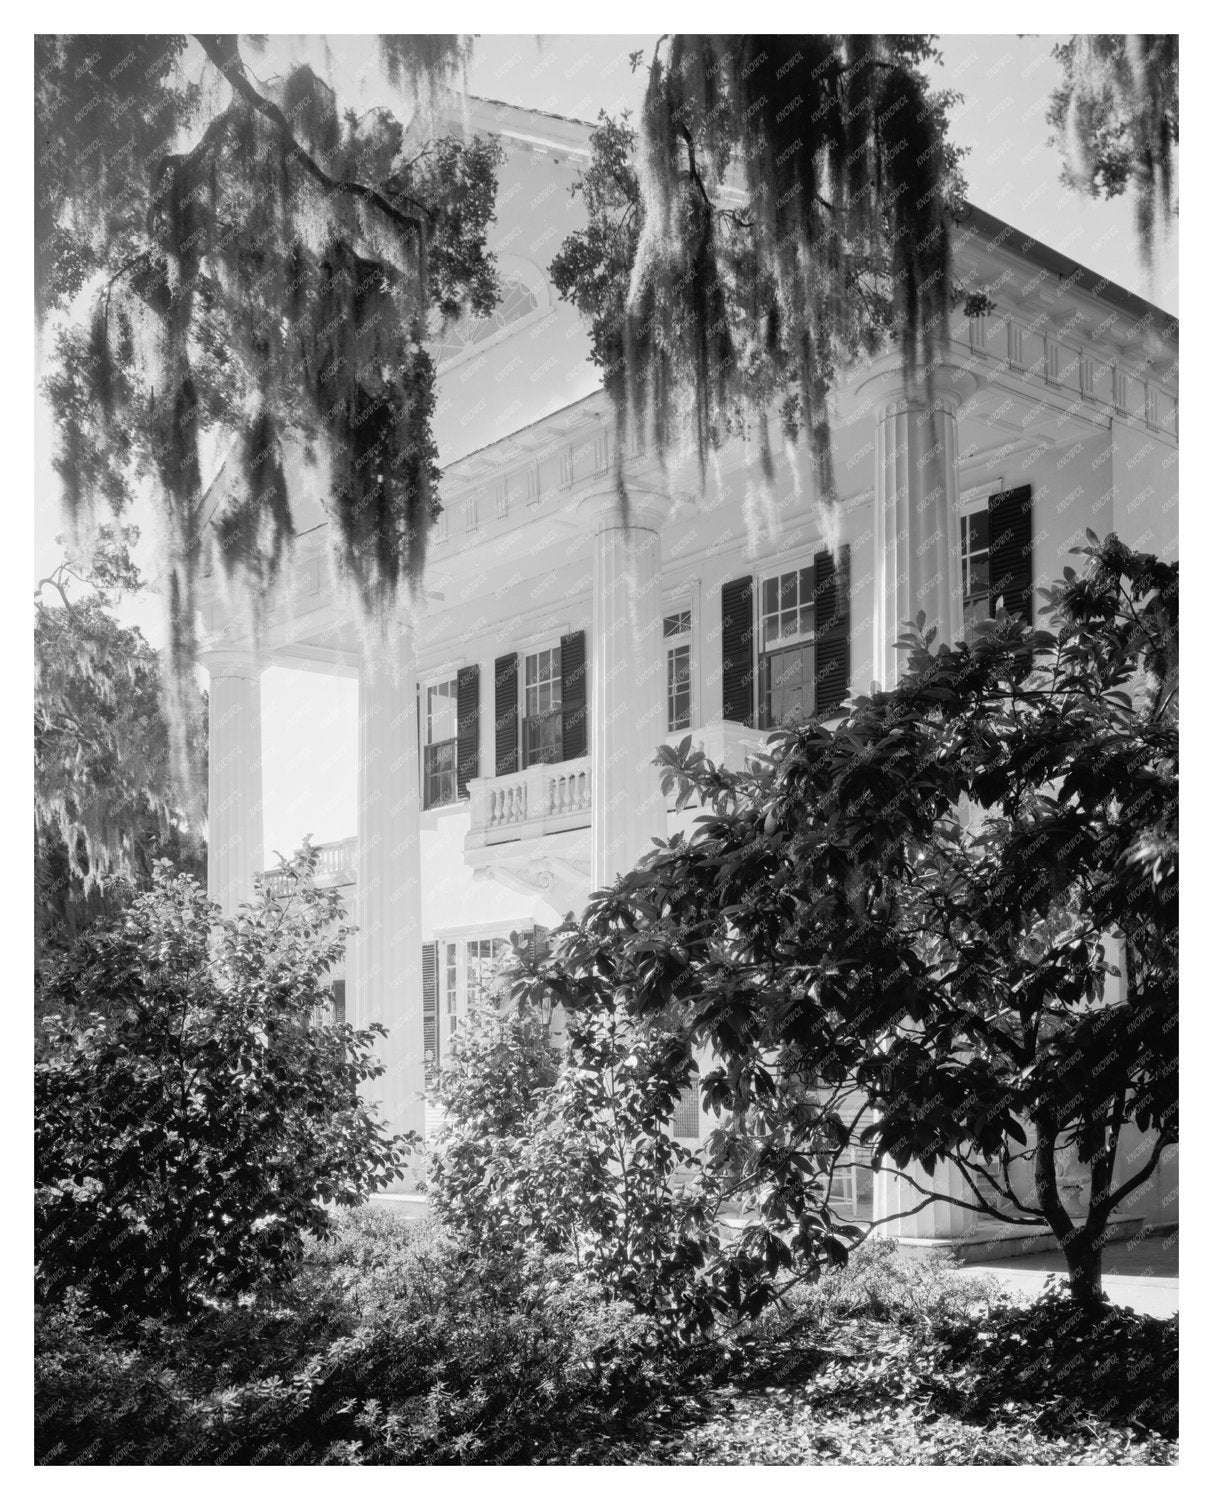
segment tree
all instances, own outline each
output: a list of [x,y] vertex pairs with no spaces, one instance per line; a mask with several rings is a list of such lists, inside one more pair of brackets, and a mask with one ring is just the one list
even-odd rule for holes
[[306,850],[290,864],[287,894],[246,906],[226,921],[195,881],[158,864],[151,890],[137,896],[124,913],[80,938],[48,978],[44,1053],[35,1073],[35,1151],[37,1284],[40,1300],[55,1303],[73,1287],[109,1317],[186,1316],[205,1298],[230,1298],[290,1281],[300,1263],[305,1233],[327,1234],[332,1205],[352,1205],[399,1174],[414,1139],[390,1136],[358,1090],[384,1071],[373,1051],[382,1026],[360,1029],[332,1021],[327,977],[347,937],[339,896],[312,884],[316,854]]
[[[102,528],[89,561],[64,561],[40,582],[35,599],[35,864],[38,949],[57,949],[72,941],[85,924],[102,914],[115,915],[133,889],[149,886],[156,861],[166,857],[185,872],[201,875],[205,869],[199,810],[172,775],[168,730],[159,702],[159,658],[138,629],[122,626],[112,611],[122,594],[138,590],[141,581],[129,554],[138,530]],[[195,686],[188,706],[191,724],[200,724],[205,699]],[[92,589],[85,597],[68,597],[73,585]],[[57,605],[44,602],[49,589],[59,596]]]
[[1174,157],[1179,138],[1178,35],[1076,35],[1054,47],[1053,54],[1061,64],[1064,79],[1051,98],[1048,119],[1055,133],[1052,141],[1065,149],[1064,182],[1095,197],[1116,198],[1132,183],[1139,245],[1147,264],[1151,262],[1156,226],[1161,222],[1165,232],[1178,208],[1174,193]]
[[281,570],[305,467],[319,465],[338,565],[367,614],[381,616],[422,573],[428,527],[437,511],[433,365],[425,344],[437,321],[469,307],[487,314],[498,296],[493,258],[484,247],[496,191],[497,142],[426,133],[443,89],[466,61],[468,42],[456,36],[379,37],[385,88],[409,110],[342,111],[333,87],[304,64],[262,83],[245,59],[265,38],[73,35],[36,38],[37,289],[42,316],[54,318],[53,364],[45,386],[59,433],[55,461],[72,518],[105,503],[121,512],[137,485],[151,492],[167,536],[164,589],[170,625],[166,664],[169,716],[178,761],[187,764],[186,703],[193,665],[197,576],[212,552],[259,608]]
[[[828,522],[836,499],[826,401],[843,364],[879,349],[888,333],[896,333],[909,372],[928,373],[952,304],[949,214],[962,195],[958,150],[946,139],[946,111],[956,96],[930,91],[922,65],[940,56],[929,36],[682,36],[661,39],[653,55],[638,136],[623,122],[603,121],[582,184],[590,225],[567,240],[553,265],[554,283],[591,319],[595,361],[602,366],[621,437],[633,423],[662,460],[678,440],[689,439],[701,462],[728,436],[752,428],[766,485],[774,475],[767,416],[777,407],[787,441],[807,435],[818,502]],[[620,441],[617,480],[625,500]]]
[[[1092,536],[1082,576],[1070,569],[1049,595],[1055,633],[1000,613],[964,644],[932,648],[933,631],[903,637],[907,671],[894,690],[857,698],[836,730],[815,721],[771,736],[768,757],[744,773],[718,769],[687,741],[659,752],[667,789],[705,808],[692,835],[663,843],[611,889],[596,894],[543,973],[548,991],[572,1013],[603,1008],[605,996],[638,1027],[666,1027],[719,1060],[700,1084],[704,1103],[757,1143],[755,1201],[800,1261],[813,1255],[827,1229],[821,1215],[823,1146],[863,1148],[892,1171],[953,1161],[967,1186],[962,1201],[1008,1223],[1048,1226],[1064,1248],[1076,1299],[1099,1301],[1102,1239],[1111,1214],[1147,1180],[1177,1134],[1177,567]],[[1090,1172],[1085,1214],[1062,1201],[1059,1156],[1072,1153]],[[1154,1137],[1143,1162],[1116,1178],[1116,1150],[1128,1122]],[[797,1110],[794,1081],[821,1092],[823,1111]],[[782,1229],[770,1218],[794,1203]]]

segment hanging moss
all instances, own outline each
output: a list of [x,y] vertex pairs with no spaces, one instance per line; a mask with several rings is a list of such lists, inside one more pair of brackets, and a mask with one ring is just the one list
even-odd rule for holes
[[[877,348],[887,326],[896,326],[907,373],[927,372],[945,329],[952,293],[948,208],[956,157],[943,140],[941,109],[928,93],[919,65],[932,51],[921,37],[763,36],[673,36],[652,60],[637,142],[636,177],[642,221],[635,244],[625,312],[621,379],[607,382],[622,435],[629,425],[650,437],[661,462],[676,442],[690,442],[704,475],[708,454],[728,435],[747,429],[762,434],[770,408],[781,410],[786,440],[808,444],[816,496],[827,532],[835,533],[837,500],[827,404],[842,363]],[[605,302],[570,254],[563,277],[598,312]],[[760,470],[769,472],[769,444],[760,452]]]
[[[294,534],[287,448],[321,454],[333,478],[328,503],[336,561],[368,618],[385,616],[421,577],[428,528],[437,510],[433,365],[422,344],[431,310],[491,310],[497,295],[495,266],[485,247],[501,153],[497,142],[414,141],[386,110],[342,117],[332,88],[309,67],[297,67],[270,88],[245,71],[236,37],[200,36],[197,43],[231,86],[228,104],[208,120],[200,119],[200,96],[173,72],[181,45],[101,49],[111,65],[145,69],[146,97],[98,78],[83,38],[62,38],[40,52],[40,120],[48,127],[99,98],[103,148],[91,167],[51,155],[52,224],[69,225],[103,274],[86,335],[60,340],[60,365],[47,385],[61,430],[57,459],[71,510],[126,498],[114,475],[154,474],[166,526],[165,595],[169,611],[167,705],[186,704],[194,662],[198,578],[208,549],[216,546],[225,574],[246,593],[257,628]],[[467,58],[461,38],[384,38],[383,54],[394,82],[412,87],[430,113]],[[162,128],[154,141],[139,122],[132,180],[115,211],[110,160],[126,114],[143,106]],[[197,727],[170,712],[176,756],[184,768]],[[205,472],[203,453],[229,453],[219,478]]]

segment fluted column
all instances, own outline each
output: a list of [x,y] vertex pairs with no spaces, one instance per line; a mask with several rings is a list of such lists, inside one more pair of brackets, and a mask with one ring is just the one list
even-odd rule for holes
[[389,1030],[379,1052],[387,1070],[367,1089],[394,1130],[424,1130],[423,1003],[421,965],[420,812],[416,700],[410,648],[400,643],[364,655],[359,678],[359,704],[356,929],[349,948],[349,1018],[360,1027],[379,1021]]
[[928,626],[936,625],[939,641],[956,642],[963,632],[963,602],[959,555],[958,474],[958,412],[975,383],[969,372],[947,365],[935,368],[930,391],[919,381],[908,389],[899,365],[885,366],[859,389],[861,395],[872,403],[876,422],[875,502],[873,520],[874,548],[873,674],[883,687],[891,688],[896,682],[905,653],[896,651],[897,638],[922,610]]
[[590,889],[606,887],[652,846],[651,838],[667,836],[667,816],[654,756],[666,726],[664,691],[665,656],[662,637],[660,528],[667,510],[663,497],[634,491],[625,527],[614,491],[589,497],[582,506],[594,524],[594,584],[590,722],[593,764]]
[[251,650],[225,649],[206,652],[201,659],[209,674],[207,884],[210,898],[219,903],[225,915],[233,915],[240,903],[253,899],[253,875],[262,868],[264,860],[260,677],[268,662]]
[[[958,419],[963,403],[976,386],[971,372],[946,364],[934,367],[930,388],[924,380],[907,382],[898,358],[885,360],[860,391],[871,402],[876,424],[875,498],[873,519],[874,549],[873,674],[883,688],[894,688],[907,656],[896,648],[896,640],[921,611],[937,630],[937,642],[955,643],[963,636],[963,588],[960,564],[958,456]],[[972,1197],[958,1168],[942,1161],[930,1175],[912,1166],[906,1170],[911,1181],[884,1169],[873,1177],[873,1219],[895,1216],[879,1233],[902,1239],[963,1240],[973,1235],[978,1214],[962,1204]],[[933,1192],[962,1202],[936,1201],[919,1206]]]

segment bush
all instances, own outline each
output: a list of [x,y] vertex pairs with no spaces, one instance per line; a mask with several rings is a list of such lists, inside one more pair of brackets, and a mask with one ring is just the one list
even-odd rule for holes
[[988,1306],[1006,1300],[997,1280],[989,1276],[956,1275],[950,1256],[944,1250],[921,1255],[901,1249],[893,1239],[869,1239],[852,1251],[847,1266],[827,1269],[815,1283],[797,1285],[789,1295],[783,1316],[806,1326],[823,1328],[844,1319],[866,1318],[889,1323],[934,1327],[969,1321]]
[[361,1029],[318,1021],[329,1001],[326,976],[344,947],[340,902],[310,883],[315,854],[306,851],[293,865],[294,892],[278,905],[266,899],[225,921],[197,883],[160,864],[151,890],[137,897],[120,917],[95,927],[77,942],[46,983],[43,1053],[35,1069],[36,1285],[40,1299],[53,1302],[75,1287],[112,1317],[189,1316],[208,1298],[238,1296],[258,1286],[288,1284],[300,1263],[305,1232],[324,1233],[328,1202],[351,1204],[398,1175],[405,1161],[405,1138],[390,1138],[358,1090],[383,1071],[373,1052],[381,1027]]
[[570,1261],[465,1251],[432,1222],[404,1220],[387,1210],[338,1213],[331,1237],[311,1244],[288,1304],[203,1311],[187,1322],[144,1322],[124,1342],[99,1327],[79,1305],[42,1316],[39,1345],[39,1454],[44,1462],[298,1463],[374,1464],[544,1462],[594,1435],[658,1420],[675,1406],[682,1372],[670,1361],[656,1326],[620,1301],[611,1302]]

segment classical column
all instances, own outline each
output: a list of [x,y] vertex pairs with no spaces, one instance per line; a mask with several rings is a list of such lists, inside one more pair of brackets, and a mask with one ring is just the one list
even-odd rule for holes
[[358,797],[355,911],[356,929],[349,946],[349,1016],[354,1025],[382,1022],[389,1035],[378,1044],[386,1072],[367,1089],[394,1130],[424,1130],[424,1085],[418,733],[411,645],[400,642],[364,652],[359,681]]
[[[890,359],[859,390],[872,404],[876,425],[875,499],[873,520],[874,548],[873,675],[883,688],[894,688],[907,656],[896,648],[897,639],[921,611],[937,630],[937,641],[955,643],[963,635],[963,586],[961,577],[958,501],[958,413],[976,383],[970,372],[945,364],[934,367],[929,390],[925,381],[906,379],[899,359]],[[873,1219],[897,1215],[879,1233],[903,1239],[962,1240],[972,1235],[977,1217],[974,1210],[942,1200],[918,1206],[930,1192],[964,1200],[972,1198],[957,1167],[943,1161],[931,1175],[911,1166],[908,1181],[886,1170],[873,1175]]]
[[935,367],[930,391],[920,380],[908,388],[900,364],[887,365],[860,387],[861,396],[871,402],[876,420],[875,502],[873,520],[874,547],[873,674],[884,688],[894,686],[905,654],[896,650],[896,639],[921,610],[928,626],[937,625],[939,641],[955,642],[963,631],[963,600],[959,561],[958,456],[957,420],[959,408],[975,384],[969,372],[947,365]]
[[589,496],[581,505],[594,524],[594,579],[590,722],[593,770],[590,883],[593,890],[609,885],[651,847],[651,838],[667,836],[667,815],[658,772],[652,762],[665,733],[665,658],[662,633],[660,528],[668,508],[662,496],[634,490],[625,527],[614,491]]
[[251,650],[218,649],[204,653],[201,659],[210,676],[208,744],[208,895],[230,916],[239,904],[253,899],[253,875],[264,866],[260,677],[268,662]]

